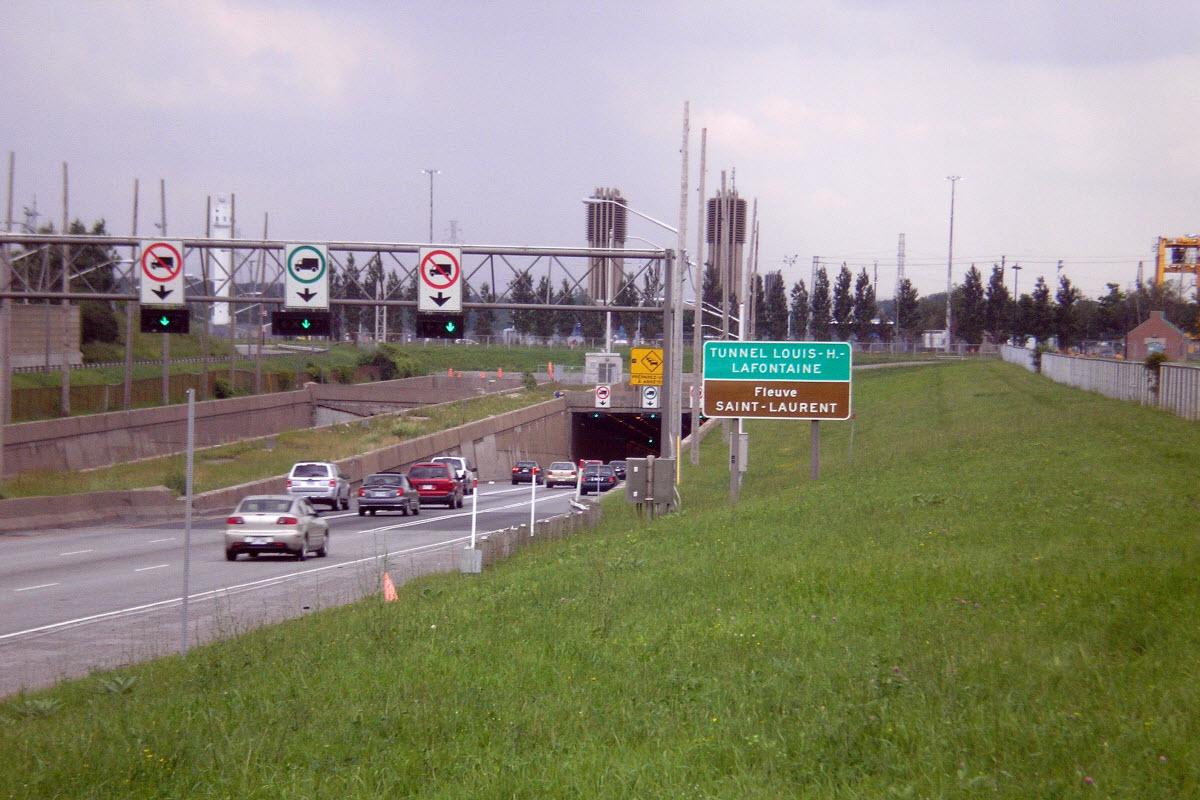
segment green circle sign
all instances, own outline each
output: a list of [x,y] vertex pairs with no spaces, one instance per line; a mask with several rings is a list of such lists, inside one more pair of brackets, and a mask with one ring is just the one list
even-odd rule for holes
[[[310,245],[302,245],[291,251],[288,258],[287,269],[290,276],[295,280],[303,284],[314,284],[324,277],[326,270],[326,258],[320,249]],[[305,277],[302,273],[312,273]],[[310,255],[302,255],[307,251]]]

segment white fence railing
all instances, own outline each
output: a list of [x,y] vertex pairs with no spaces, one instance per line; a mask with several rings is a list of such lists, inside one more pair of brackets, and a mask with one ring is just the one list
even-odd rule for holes
[[[1165,362],[1160,366],[1157,390],[1152,373],[1140,362],[1065,356],[1044,352],[1040,358],[1041,374],[1057,382],[1101,394],[1107,397],[1159,408],[1190,420],[1200,420],[1200,367]],[[1002,358],[1008,362],[1018,364],[1032,371],[1034,367],[1032,351],[1007,345],[1002,348]]]

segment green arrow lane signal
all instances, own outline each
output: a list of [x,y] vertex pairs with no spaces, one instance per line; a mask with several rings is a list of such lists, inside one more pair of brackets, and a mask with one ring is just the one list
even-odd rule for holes
[[165,327],[168,326],[170,321],[168,317],[163,316],[158,320],[159,324]]
[[301,323],[302,327],[307,330],[311,327],[311,323],[309,319],[304,319]]
[[454,321],[447,321],[445,326],[445,330],[449,333],[453,333],[456,329],[456,325]]

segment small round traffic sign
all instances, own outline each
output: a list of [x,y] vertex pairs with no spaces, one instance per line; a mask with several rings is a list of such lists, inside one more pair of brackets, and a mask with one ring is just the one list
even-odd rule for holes
[[174,245],[164,242],[157,242],[150,245],[143,250],[140,261],[142,273],[151,280],[161,283],[169,283],[178,277],[183,267],[182,255]]
[[643,389],[643,397],[649,401],[656,400],[658,396],[658,388],[654,386],[645,386]]
[[595,388],[595,395],[597,400],[607,400],[610,396],[610,387],[606,385],[597,385]]
[[327,268],[325,254],[319,249],[311,245],[302,245],[290,251],[288,255],[287,269],[291,278],[303,284],[314,284],[323,278]]
[[458,260],[452,252],[442,249],[436,249],[425,254],[419,266],[419,270],[422,281],[433,290],[440,291],[450,288],[458,281],[461,269]]

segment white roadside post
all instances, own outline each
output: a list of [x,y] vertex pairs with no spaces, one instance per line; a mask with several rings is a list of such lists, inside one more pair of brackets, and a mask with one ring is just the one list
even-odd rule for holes
[[195,389],[187,389],[186,446],[185,479],[185,519],[183,565],[183,588],[181,600],[181,655],[186,656],[188,652],[188,623],[190,580],[190,559],[192,524],[194,444],[195,414]]
[[538,476],[540,469],[536,466],[531,469],[531,501],[530,514],[529,531],[531,538],[534,534],[536,499],[536,491]]
[[472,500],[471,521],[470,550],[474,550],[476,546],[477,516],[478,484],[478,480],[476,477],[473,481]]

